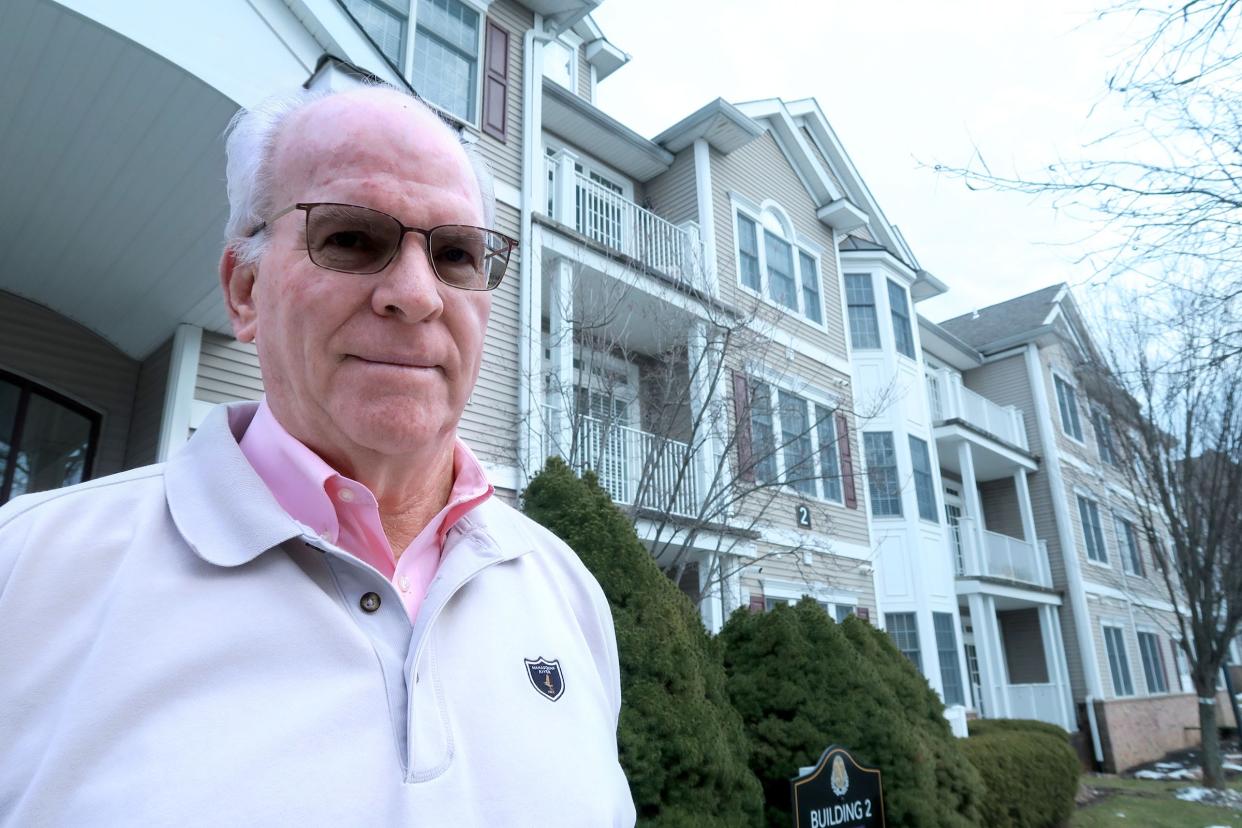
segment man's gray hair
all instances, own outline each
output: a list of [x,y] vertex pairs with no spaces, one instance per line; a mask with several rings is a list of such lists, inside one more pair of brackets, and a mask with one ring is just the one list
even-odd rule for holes
[[[301,88],[271,95],[249,109],[242,108],[232,118],[226,130],[226,173],[229,213],[225,229],[225,245],[234,249],[239,264],[257,262],[264,250],[269,234],[267,229],[248,238],[250,232],[265,221],[273,212],[286,206],[272,204],[274,185],[272,169],[273,152],[282,126],[290,117],[316,101],[366,88],[386,90],[415,102],[443,120],[435,110],[404,90],[382,83],[368,83],[349,89],[312,91]],[[475,144],[466,141],[459,132],[459,139],[472,168],[482,199],[483,223],[488,227],[494,226],[495,216],[494,181],[487,164]],[[448,128],[458,131],[446,121]]]

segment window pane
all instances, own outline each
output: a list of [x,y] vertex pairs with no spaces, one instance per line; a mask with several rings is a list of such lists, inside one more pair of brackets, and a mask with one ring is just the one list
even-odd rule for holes
[[807,419],[807,402],[799,397],[784,391],[778,391],[785,470],[785,482],[792,486],[801,493],[814,496],[816,492],[811,433]]
[[815,259],[804,252],[799,251],[799,255],[804,314],[810,319],[816,322],[822,322],[819,281]]
[[1112,438],[1111,427],[1107,416],[1103,410],[1096,408],[1093,412],[1093,425],[1095,429],[1098,450],[1101,460],[1109,464],[1115,465],[1115,455]]
[[769,385],[762,383],[752,383],[753,398],[750,406],[751,418],[753,460],[756,479],[760,483],[774,482],[776,478],[775,446],[771,402],[771,391]]
[[829,500],[842,501],[842,487],[834,412],[820,406],[815,406],[816,423],[824,497]]
[[1056,389],[1063,431],[1078,440],[1082,441],[1082,432],[1074,390],[1059,377],[1054,377],[1054,382]]
[[1108,560],[1099,518],[1098,507],[1096,503],[1078,495],[1079,510],[1088,557],[1091,560],[1107,564]]
[[738,241],[741,270],[740,278],[743,285],[756,291],[761,289],[758,257],[757,230],[756,223],[746,217],[739,214],[737,218],[739,234]]
[[1168,686],[1164,668],[1164,664],[1157,636],[1150,633],[1139,632],[1138,637],[1148,693],[1164,693],[1168,691]]
[[872,505],[872,513],[876,516],[901,516],[902,512],[899,484],[893,437],[892,432],[864,432],[864,448]]
[[889,279],[887,283],[890,308],[894,330],[895,346],[898,352],[910,358],[914,358],[914,347],[909,313],[904,288]]
[[764,233],[766,262],[770,297],[775,301],[793,310],[797,310],[797,300],[790,245],[766,230]]
[[912,459],[913,473],[920,518],[938,523],[938,516],[935,504],[934,486],[927,443],[910,435],[909,440]]
[[890,636],[899,650],[914,663],[917,668],[922,672],[917,625],[914,613],[887,613],[885,626]]
[[1116,526],[1123,564],[1130,573],[1143,576],[1144,572],[1137,537],[1133,524],[1121,518],[1117,518],[1115,522]]
[[845,278],[848,312],[851,336],[851,343],[854,348],[880,348],[880,338],[871,276],[867,274],[846,274]]
[[847,618],[855,613],[855,607],[850,605],[837,604],[835,607],[835,619],[839,624]]
[[948,613],[933,613],[938,654],[944,692],[944,701],[946,705],[965,705],[965,698],[956,646],[956,633],[952,615]]
[[385,56],[397,67],[402,67],[402,56],[408,13],[408,5],[397,0],[390,3],[383,0],[343,0],[345,7]]
[[1114,694],[1118,696],[1126,696],[1133,695],[1134,691],[1125,650],[1123,632],[1121,628],[1105,626],[1104,629],[1106,646],[1108,654]]
[[91,434],[91,422],[86,417],[36,393],[32,393],[26,411],[20,444],[14,458],[15,470],[10,497],[31,492],[44,491],[80,482],[84,479]]
[[479,40],[479,14],[456,0],[419,0],[412,84],[421,96],[464,120],[473,121],[475,116],[475,101]]

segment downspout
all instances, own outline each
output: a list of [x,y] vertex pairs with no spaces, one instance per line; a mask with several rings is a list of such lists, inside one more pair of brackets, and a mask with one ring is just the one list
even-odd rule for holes
[[533,375],[532,344],[539,339],[538,317],[533,306],[536,296],[532,282],[534,278],[542,278],[541,274],[532,274],[532,217],[539,159],[536,154],[541,142],[541,60],[536,60],[535,46],[538,42],[541,57],[542,44],[555,39],[542,31],[542,15],[535,15],[532,27],[525,32],[523,46],[523,102],[522,185],[520,191],[520,214],[519,245],[521,252],[519,267],[519,297],[520,331],[518,343],[519,375],[518,379],[519,427],[518,443],[519,461],[519,494],[525,487],[533,470],[531,444],[532,415],[531,400],[538,377]]
[[1083,581],[1081,567],[1071,529],[1072,525],[1065,502],[1065,485],[1062,477],[1050,406],[1039,361],[1038,349],[1034,341],[1026,345],[1025,360],[1028,377],[1037,411],[1036,417],[1050,483],[1055,495],[1051,498],[1066,576],[1066,584],[1075,617],[1075,632],[1087,687],[1086,704],[1094,758],[1098,766],[1103,764],[1103,753],[1094,705],[1095,700],[1103,696]]

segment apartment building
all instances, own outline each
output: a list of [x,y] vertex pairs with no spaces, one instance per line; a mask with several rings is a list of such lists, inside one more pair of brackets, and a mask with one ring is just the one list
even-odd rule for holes
[[595,106],[596,86],[629,60],[589,17],[598,0],[268,0],[144,8],[95,0],[13,0],[0,11],[0,108],[12,116],[0,130],[0,182],[17,239],[0,268],[0,500],[167,458],[217,403],[258,398],[264,389],[254,349],[232,339],[215,276],[225,215],[221,134],[233,113],[279,87],[339,87],[369,76],[416,89],[486,155],[496,176],[498,228],[522,240],[510,275],[494,296],[481,376],[460,428],[502,495],[513,499],[549,454],[594,471],[615,500],[632,511],[641,536],[697,599],[710,630],[740,606],[760,610],[810,594],[838,619],[853,612],[886,629],[942,696],[959,733],[973,715],[1034,717],[1097,734],[1099,757],[1120,766],[1182,734],[1168,723],[1192,708],[1162,602],[1112,458],[1107,425],[1073,371],[1089,344],[1067,291],[1058,287],[937,325],[918,316],[916,304],[948,289],[924,268],[875,200],[815,100],[710,101],[649,140]]

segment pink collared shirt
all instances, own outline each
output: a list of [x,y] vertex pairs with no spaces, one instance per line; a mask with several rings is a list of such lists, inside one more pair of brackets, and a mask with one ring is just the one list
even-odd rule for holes
[[470,449],[459,438],[454,445],[454,481],[447,503],[395,560],[380,520],[377,499],[366,486],[340,474],[288,432],[278,422],[263,399],[239,444],[243,453],[280,504],[290,516],[314,530],[322,538],[359,558],[389,579],[397,589],[412,624],[440,563],[444,538],[461,517],[490,497],[494,490]]

